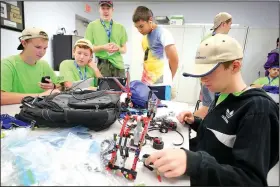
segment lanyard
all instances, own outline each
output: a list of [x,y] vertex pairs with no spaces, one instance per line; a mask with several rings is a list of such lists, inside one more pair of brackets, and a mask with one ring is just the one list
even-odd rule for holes
[[81,69],[80,68],[76,62],[75,60],[74,63],[79,73],[81,81],[82,80],[86,80],[87,78],[86,72],[86,68],[85,66],[84,78],[82,75]]
[[100,21],[104,28],[108,37],[108,42],[110,42],[110,38],[112,30],[113,20],[110,21],[110,24],[109,29],[107,28],[103,20],[101,18]]
[[269,85],[271,85],[271,84],[277,77],[274,78],[270,80],[270,77],[268,75],[267,79],[268,77]]

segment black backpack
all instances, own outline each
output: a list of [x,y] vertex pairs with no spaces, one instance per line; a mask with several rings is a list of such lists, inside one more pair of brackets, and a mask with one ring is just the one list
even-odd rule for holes
[[22,121],[35,124],[35,126],[42,127],[51,127],[55,128],[62,127],[71,127],[79,125],[82,125],[92,130],[97,131],[103,130],[109,128],[116,120],[120,114],[120,92],[108,91],[94,91],[87,90],[83,91],[71,91],[63,92],[56,94],[52,94],[48,96],[42,97],[30,97],[30,96],[23,98],[20,113],[15,115],[16,118]]

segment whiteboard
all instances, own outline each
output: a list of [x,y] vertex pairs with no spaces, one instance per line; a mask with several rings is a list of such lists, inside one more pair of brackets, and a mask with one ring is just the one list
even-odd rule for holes
[[264,70],[263,66],[267,59],[267,54],[272,50],[276,48],[276,40],[279,36],[279,28],[274,28],[276,29],[270,28],[265,29],[257,28],[249,28],[246,42],[246,46],[245,48],[243,61],[242,74],[244,80],[248,85],[255,81],[258,77],[259,71],[263,72]]
[[144,54],[142,47],[142,41],[143,35],[140,33],[138,31],[133,24],[132,29],[132,49],[127,49],[132,51],[132,61],[130,64],[130,81],[137,80],[141,80],[143,70]]
[[183,64],[178,71],[179,75],[179,81],[178,85],[176,101],[180,102],[195,103],[197,100],[199,96],[200,88],[200,80],[197,78],[189,78],[182,76],[182,72],[187,72],[187,70],[192,69],[194,65],[195,57],[197,49],[199,46],[204,33],[204,26],[200,25],[202,26],[185,26],[184,34],[183,47],[183,51],[182,60]]

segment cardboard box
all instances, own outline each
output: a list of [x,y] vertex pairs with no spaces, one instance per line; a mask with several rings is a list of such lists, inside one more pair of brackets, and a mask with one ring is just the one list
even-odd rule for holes
[[183,25],[184,23],[184,16],[182,15],[174,15],[169,17],[170,21],[169,20],[170,25]]

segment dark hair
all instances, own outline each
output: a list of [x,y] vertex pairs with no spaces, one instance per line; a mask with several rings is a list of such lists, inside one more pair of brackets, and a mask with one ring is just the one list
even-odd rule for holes
[[278,36],[276,43],[279,43],[279,38]]
[[[231,18],[227,20],[224,22],[227,24],[232,21],[232,18]],[[214,32],[221,26],[219,25],[218,27],[214,29]],[[221,24],[222,24],[222,23],[221,22]]]
[[[225,69],[228,69],[231,65],[231,63],[232,65],[235,60],[231,60],[231,61],[224,62],[222,63]],[[238,60],[243,60],[241,59],[235,59]]]
[[153,14],[152,11],[148,8],[144,6],[138,6],[135,10],[133,16],[132,21],[133,19],[134,24],[135,23],[141,20],[145,21],[149,21],[152,16],[153,18]]
[[225,21],[227,24],[232,21],[232,18],[229,19]]

